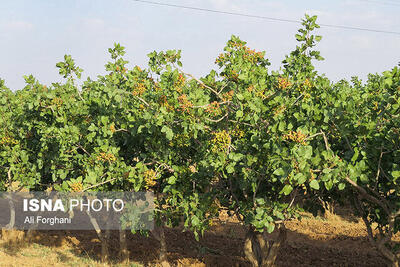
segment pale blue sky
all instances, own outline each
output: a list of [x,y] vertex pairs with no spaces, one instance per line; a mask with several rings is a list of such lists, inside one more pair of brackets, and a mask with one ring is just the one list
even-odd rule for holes
[[[155,50],[182,49],[183,62],[185,70],[198,76],[204,75],[212,68],[216,68],[214,61],[232,34],[238,35],[241,39],[247,41],[250,47],[264,51],[272,63],[271,69],[278,69],[282,60],[296,45],[294,36],[300,25],[296,24],[263,20],[150,5],[127,0],[1,0],[0,33],[0,77],[6,80],[6,85],[14,90],[24,88],[23,75],[32,74],[45,84],[61,80],[54,65],[62,59],[64,54],[71,54],[79,66],[84,69],[84,79],[105,73],[104,66],[108,59],[107,49],[116,41],[126,47],[127,55],[130,65],[147,66],[147,53]],[[156,0],[161,2],[273,17],[300,20],[305,14],[318,15],[318,22],[328,24],[336,24],[394,31],[400,31],[400,0],[339,0],[335,1],[321,0],[317,1],[307,0],[300,1],[252,0]],[[379,73],[395,66],[400,60],[400,35],[325,28],[323,27],[316,32],[324,37],[317,48],[326,59],[317,64],[318,70],[334,80],[350,77],[356,75],[364,79],[368,73]]]

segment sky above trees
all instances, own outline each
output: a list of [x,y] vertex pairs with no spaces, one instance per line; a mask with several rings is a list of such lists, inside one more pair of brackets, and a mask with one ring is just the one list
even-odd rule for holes
[[[279,69],[281,61],[296,45],[295,35],[300,24],[273,21],[153,5],[129,0],[65,0],[2,0],[1,4],[2,14],[0,18],[0,76],[13,91],[24,87],[23,75],[33,74],[41,82],[47,84],[60,80],[55,64],[63,59],[64,54],[71,54],[78,66],[84,69],[83,79],[105,73],[104,65],[109,59],[107,49],[117,42],[126,47],[126,59],[130,61],[130,66],[137,65],[147,67],[147,54],[155,50],[182,49],[182,60],[185,71],[200,76],[204,75],[212,69],[218,69],[214,62],[232,34],[239,36],[242,40],[247,41],[250,47],[260,51],[265,51],[272,64],[271,69]],[[317,23],[351,26],[400,32],[400,1],[390,0],[350,0],[324,1],[308,0],[302,1],[260,0],[157,0],[158,2],[286,19],[299,20],[303,18],[305,13],[318,16]],[[317,48],[326,60],[316,63],[318,71],[335,81],[344,78],[348,79],[352,76],[358,76],[364,80],[368,73],[378,73],[392,68],[400,62],[400,35],[322,27],[316,32],[324,37]]]

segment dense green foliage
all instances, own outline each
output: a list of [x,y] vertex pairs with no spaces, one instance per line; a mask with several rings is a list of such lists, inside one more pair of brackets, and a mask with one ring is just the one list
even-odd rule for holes
[[[315,17],[306,17],[296,38],[300,45],[283,60],[280,71],[268,71],[269,62],[264,53],[251,50],[238,37],[232,36],[223,52],[216,60],[218,71],[212,70],[205,78],[198,79],[181,71],[180,51],[153,52],[149,54],[149,64],[146,70],[137,66],[129,70],[124,59],[124,48],[118,44],[109,50],[111,61],[106,64],[107,75],[85,81],[80,89],[76,84],[82,72],[69,55],[56,65],[65,80],[63,84],[55,83],[48,87],[41,84],[32,76],[25,76],[26,87],[13,93],[0,81],[0,190],[19,190],[23,188],[33,190],[83,191],[89,190],[110,191],[153,191],[156,197],[158,223],[174,227],[182,222],[196,233],[203,232],[221,209],[226,209],[255,231],[272,231],[286,220],[297,217],[302,208],[316,208],[316,198],[353,203],[355,209],[364,219],[369,230],[372,222],[378,223],[381,234],[375,238],[371,233],[371,240],[387,258],[395,262],[399,259],[389,257],[396,248],[391,246],[390,237],[399,230],[400,199],[399,195],[400,159],[400,69],[396,67],[379,75],[371,75],[364,85],[355,77],[350,83],[344,80],[334,83],[314,70],[312,61],[324,59],[313,48],[322,37],[311,34],[317,26]],[[307,199],[311,205],[299,206],[295,200],[297,196]]]

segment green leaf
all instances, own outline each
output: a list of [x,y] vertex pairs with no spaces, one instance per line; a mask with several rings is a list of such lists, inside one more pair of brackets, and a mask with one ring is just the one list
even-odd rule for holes
[[167,183],[172,185],[176,183],[177,177],[175,176],[170,176],[172,177],[169,177],[167,182],[169,182]]
[[85,182],[89,183],[90,184],[95,184],[96,182],[96,173],[92,171],[89,170],[87,176],[85,178]]
[[238,161],[240,161],[244,156],[243,154],[239,153],[230,153],[228,157],[230,158],[228,159],[230,159],[237,162]]
[[282,132],[285,130],[286,124],[284,121],[281,121],[279,124],[278,130]]
[[299,185],[304,183],[306,180],[306,176],[305,176],[301,173],[297,173],[294,177],[295,180],[297,180],[297,184],[299,184]]
[[389,87],[391,87],[393,84],[393,80],[390,78],[384,80],[384,84],[388,86]]
[[285,171],[281,168],[277,169],[273,172],[274,175],[281,176],[285,174]]
[[312,180],[309,185],[310,185],[310,187],[316,190],[319,190],[320,188],[319,184],[317,180]]
[[293,188],[291,185],[285,185],[283,189],[282,188],[281,193],[285,193],[283,194],[288,195],[292,192]]
[[169,140],[172,140],[174,134],[173,133],[172,129],[166,126],[163,126],[161,130],[161,132],[165,133],[166,134],[166,138]]
[[199,218],[195,215],[194,214],[191,218],[192,224],[193,226],[197,226],[201,223],[200,222]]
[[268,233],[272,233],[273,232],[275,228],[275,224],[273,223],[268,223],[266,226],[267,231]]
[[303,152],[304,152],[302,156],[306,159],[310,159],[312,155],[312,147],[310,146],[305,146]]
[[393,171],[392,174],[393,177],[396,181],[400,176],[400,171]]
[[297,41],[304,41],[305,39],[305,37],[299,34],[296,34],[295,37]]
[[247,74],[246,72],[242,72],[244,73],[240,73],[238,77],[238,79],[242,80],[246,79],[248,75]]
[[232,173],[235,171],[234,164],[232,165],[231,163],[229,166],[228,164],[226,171],[227,169],[227,172],[231,174]]
[[331,190],[333,186],[333,182],[331,180],[327,180],[329,181],[324,182],[325,187],[327,190]]
[[354,149],[354,154],[351,159],[352,162],[354,163],[357,159],[359,155],[359,152],[357,148]]
[[345,183],[339,183],[338,188],[339,190],[343,190],[345,187]]
[[238,100],[243,100],[244,98],[242,94],[237,94],[236,96]]

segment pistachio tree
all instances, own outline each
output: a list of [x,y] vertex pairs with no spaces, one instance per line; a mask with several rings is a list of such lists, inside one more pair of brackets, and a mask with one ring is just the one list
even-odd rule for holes
[[[366,83],[362,84],[358,78],[354,77],[351,84],[343,81],[337,84],[331,94],[332,106],[329,122],[332,127],[332,134],[330,140],[330,150],[342,159],[342,169],[341,178],[344,183],[338,185],[343,188],[347,184],[347,193],[341,196],[353,205],[354,211],[364,220],[370,242],[387,260],[390,266],[399,266],[399,249],[392,241],[393,236],[398,232],[400,223],[399,217],[400,213],[399,209],[398,182],[400,175],[400,119],[400,71],[398,67],[394,67],[391,71],[386,71],[381,74],[370,74]],[[371,226],[375,223],[377,225],[376,230]]]
[[[329,169],[328,162],[334,160],[334,155],[326,150],[325,141],[326,137],[325,132],[329,127],[324,118],[324,111],[321,107],[321,94],[330,84],[329,80],[317,74],[312,64],[312,59],[321,60],[319,52],[311,50],[321,38],[310,33],[319,26],[315,23],[316,17],[306,16],[296,37],[300,45],[284,59],[282,70],[269,72],[268,68],[270,64],[264,53],[252,50],[237,37],[233,36],[216,62],[220,68],[220,72],[213,71],[203,80],[207,85],[215,89],[215,93],[211,95],[212,107],[209,112],[213,117],[209,119],[213,137],[209,141],[211,161],[217,181],[216,185],[222,188],[218,197],[221,205],[225,207],[249,228],[244,247],[245,255],[254,266],[270,266],[274,264],[280,246],[285,240],[286,235],[284,221],[299,217],[300,208],[295,202],[295,198],[300,194],[312,193],[326,187],[330,189],[334,183],[339,183],[338,179],[325,183],[321,175]],[[264,238],[263,231],[271,233],[278,228],[278,238],[273,242]]]

